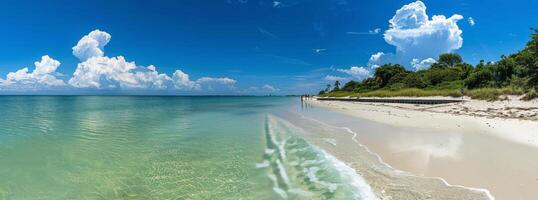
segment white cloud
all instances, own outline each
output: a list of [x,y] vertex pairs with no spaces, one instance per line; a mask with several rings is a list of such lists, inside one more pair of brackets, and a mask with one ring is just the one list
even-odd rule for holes
[[176,70],[173,75],[173,77],[172,77],[175,88],[180,89],[185,89],[189,90],[194,89],[200,89],[200,85],[195,83],[195,82],[190,80],[189,75],[180,70]]
[[230,90],[237,81],[233,79],[226,77],[217,78],[211,77],[202,77],[194,81],[189,79],[189,75],[180,70],[176,70],[173,75],[172,79],[175,88],[185,90],[200,90],[204,88],[208,89],[213,90],[217,87],[223,86]]
[[474,26],[476,24],[474,18],[473,17],[469,17],[468,20],[468,22],[470,26]]
[[458,27],[457,22],[464,18],[460,15],[456,14],[448,18],[442,15],[435,15],[430,19],[426,12],[426,7],[422,1],[417,1],[401,7],[389,21],[390,27],[384,34],[384,38],[387,43],[396,47],[396,53],[384,53],[380,52],[373,55],[370,59],[369,65],[374,66],[389,63],[397,63],[405,65],[410,65],[413,59],[417,59],[421,60],[438,56],[439,54],[453,51],[461,48],[463,41],[461,29]]
[[[87,35],[83,36],[73,48],[73,55],[80,59],[74,72],[67,84],[62,80],[57,77],[62,75],[56,71],[61,63],[53,59],[47,55],[43,56],[40,61],[34,63],[36,68],[30,72],[29,68],[25,67],[14,72],[9,72],[5,79],[0,78],[0,89],[12,90],[42,89],[62,86],[76,88],[111,89],[115,88],[122,89],[176,89],[203,92],[204,89],[215,92],[230,91],[235,91],[235,85],[237,81],[228,77],[202,77],[192,81],[188,75],[178,68],[171,77],[165,73],[159,73],[154,65],[144,66],[139,66],[133,61],[127,61],[123,56],[111,57],[105,56],[104,48],[106,44],[110,42],[111,35],[105,32],[98,30],[94,30]],[[267,85],[261,88],[269,91],[278,91],[278,88],[270,88],[273,86]]]
[[362,80],[371,76],[371,71],[364,67],[353,66],[348,69],[337,69],[338,72],[346,73],[347,74],[358,80]]
[[236,83],[236,80],[226,77],[220,78],[206,77],[202,77],[197,80],[196,83],[202,84],[209,83],[217,83],[225,85],[232,85]]
[[70,85],[77,88],[95,88],[99,89],[106,88],[114,88],[118,87],[123,88],[154,88],[161,89],[166,88],[167,82],[173,80],[165,74],[160,74],[155,70],[155,66],[141,67],[136,66],[135,62],[127,62],[123,56],[119,56],[117,57],[92,57],[85,61],[78,64],[75,72],[69,82]]
[[281,3],[282,2],[277,1],[273,1],[273,7],[277,8],[280,7]]
[[95,30],[86,35],[78,41],[77,45],[72,48],[72,53],[78,58],[82,61],[86,61],[88,59],[92,57],[100,57],[104,56],[104,47],[111,39],[111,35],[105,32],[99,30]]
[[47,55],[44,55],[39,62],[34,62],[35,68],[30,74],[28,67],[21,68],[15,72],[9,72],[6,77],[6,79],[0,79],[0,88],[8,88],[12,89],[19,88],[33,88],[33,89],[50,87],[59,86],[64,86],[65,82],[57,78],[58,73],[56,71],[61,63],[58,61],[53,59]]
[[203,77],[194,81],[190,80],[189,75],[178,69],[174,73],[171,77],[164,73],[159,73],[153,65],[145,67],[136,65],[134,61],[130,62],[126,60],[123,56],[111,57],[104,56],[104,46],[109,42],[111,37],[108,33],[99,30],[95,30],[82,38],[73,49],[73,54],[81,60],[68,84],[77,88],[90,88],[101,89],[105,88],[148,89],[165,89],[171,87],[184,90],[201,90],[204,86],[212,90],[220,85],[224,85],[230,87],[236,83],[236,80],[226,77],[221,78]]
[[381,32],[381,28],[376,28],[372,30],[370,30],[367,32],[358,32],[350,31],[346,32],[347,34],[354,35],[375,35],[380,33]]
[[326,81],[330,81],[333,82],[338,80],[339,81],[344,81],[349,79],[350,78],[337,76],[332,75],[328,75],[324,77],[325,82]]
[[144,88],[155,88],[162,89],[167,88],[168,83],[172,80],[169,76],[163,73],[159,74],[156,70],[156,66],[151,65],[145,68],[138,67],[135,71],[135,78],[137,81],[139,85],[143,85]]
[[371,62],[378,62],[382,56],[384,56],[385,53],[381,52],[377,52],[379,53],[376,53],[372,55],[371,56],[369,60]]
[[381,29],[379,28],[377,28],[373,30],[369,30],[369,33],[372,34],[376,34],[380,33]]
[[271,85],[267,84],[264,85],[260,87],[255,86],[249,87],[247,91],[245,91],[249,93],[262,94],[272,94],[280,91],[280,89]]
[[437,62],[435,59],[431,58],[429,58],[421,60],[417,59],[413,59],[411,63],[413,67],[415,70],[416,71],[427,69],[431,67],[431,65]]
[[280,89],[267,84],[266,84],[262,86],[262,88],[264,91],[271,92],[276,92],[280,91]]
[[234,91],[235,89],[234,85],[237,81],[233,79],[226,77],[217,78],[211,77],[203,77],[196,80],[195,83],[198,87],[198,89],[206,90],[211,91]]

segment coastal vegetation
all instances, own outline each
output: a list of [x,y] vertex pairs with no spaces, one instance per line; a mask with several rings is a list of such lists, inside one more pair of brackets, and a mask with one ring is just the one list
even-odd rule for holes
[[522,100],[530,100],[538,97],[536,90],[538,89],[538,29],[532,29],[531,39],[523,50],[508,56],[502,56],[498,62],[486,62],[482,60],[474,66],[463,61],[462,57],[455,53],[446,53],[439,56],[436,62],[427,69],[415,71],[409,71],[403,65],[389,63],[375,68],[373,76],[361,81],[350,80],[342,86],[338,80],[332,88],[329,84],[326,89],[319,92],[318,96],[325,96],[342,97],[346,96],[359,97],[380,97],[411,96],[415,97],[428,96],[446,96],[459,97],[464,95],[475,99],[498,100],[504,95],[523,95]]

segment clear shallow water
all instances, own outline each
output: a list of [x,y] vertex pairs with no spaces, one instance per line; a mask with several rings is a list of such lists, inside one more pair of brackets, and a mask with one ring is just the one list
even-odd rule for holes
[[329,155],[294,134],[299,129],[272,114],[282,115],[291,110],[300,111],[300,104],[297,98],[271,97],[122,97],[106,96],[102,97],[88,96],[1,96],[0,104],[0,199],[314,199],[367,199],[370,191],[361,189],[365,184],[353,171]]

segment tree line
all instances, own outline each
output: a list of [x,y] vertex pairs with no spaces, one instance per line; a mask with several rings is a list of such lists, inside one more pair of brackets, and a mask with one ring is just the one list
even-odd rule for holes
[[499,61],[495,62],[486,62],[482,60],[474,66],[464,62],[461,56],[455,53],[446,53],[439,56],[436,63],[432,64],[429,69],[414,71],[410,71],[398,64],[385,64],[375,69],[373,76],[361,81],[349,81],[342,86],[340,82],[336,81],[333,86],[329,85],[318,93],[321,95],[325,95],[339,91],[357,93],[366,93],[378,90],[396,91],[408,88],[412,88],[424,90],[471,90],[485,88],[511,88],[520,93],[528,93],[526,98],[531,99],[536,97],[536,90],[538,90],[538,29],[532,29],[531,39],[526,45],[524,49],[508,56],[503,55]]

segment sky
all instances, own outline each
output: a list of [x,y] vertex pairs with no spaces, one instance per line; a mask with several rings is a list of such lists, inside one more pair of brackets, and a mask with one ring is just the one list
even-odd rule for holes
[[210,95],[277,95],[315,93],[334,81],[361,80],[370,76],[375,68],[386,63],[398,63],[410,70],[422,70],[432,64],[440,53],[457,52],[469,63],[475,64],[482,60],[493,61],[522,49],[528,40],[532,28],[538,28],[537,1],[506,0],[475,1],[465,0],[442,1],[362,0],[236,0],[129,1],[125,0],[109,1],[94,0],[90,1],[0,1],[0,43],[0,94],[115,94]]

